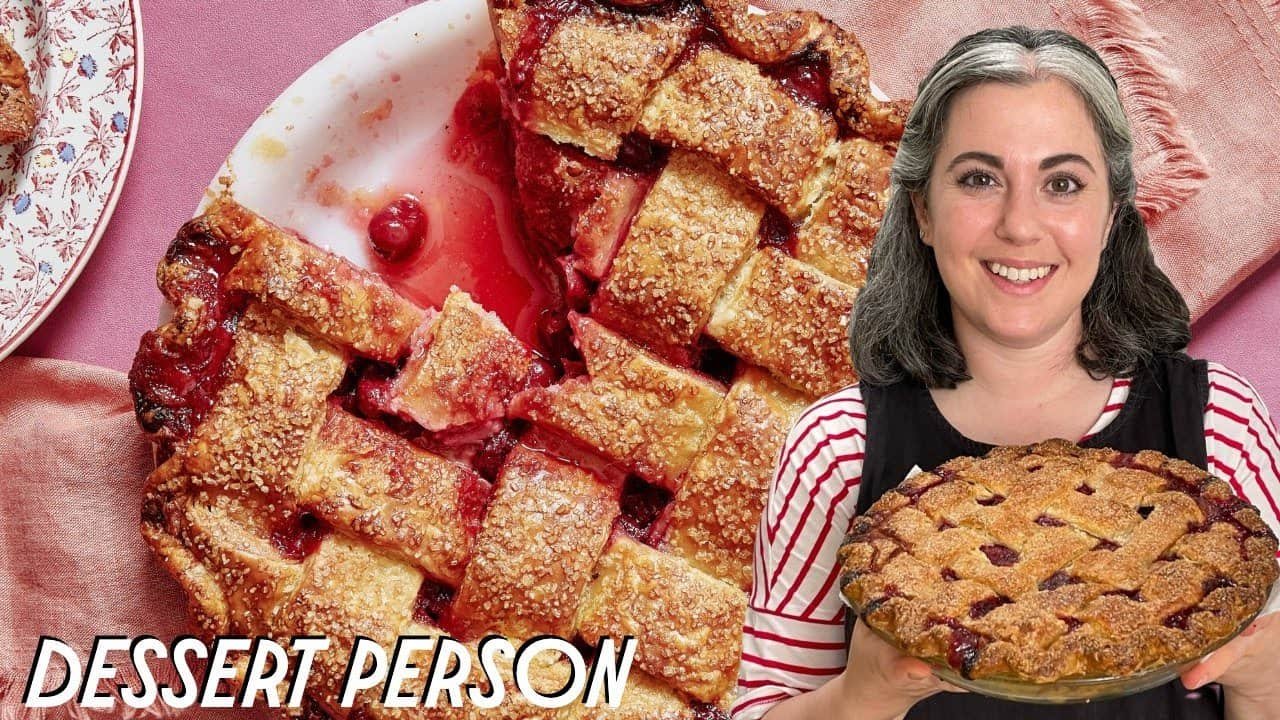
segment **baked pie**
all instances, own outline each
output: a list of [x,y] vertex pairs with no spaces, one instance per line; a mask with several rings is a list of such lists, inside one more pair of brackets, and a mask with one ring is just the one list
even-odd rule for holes
[[983,458],[961,457],[912,477],[879,499],[854,525],[840,552],[842,593],[861,619],[917,657],[948,666],[969,678],[998,678],[1046,684],[1064,679],[1123,676],[1195,659],[1244,626],[1264,606],[1277,575],[1277,540],[1256,509],[1235,495],[1227,483],[1186,462],[1151,451],[1128,454],[1105,449],[1084,449],[1060,439],[1030,446],[997,448]]
[[[456,288],[437,308],[420,307],[380,277],[335,256],[223,196],[180,230],[158,268],[158,283],[175,316],[143,338],[130,375],[138,419],[161,449],[142,504],[142,533],[190,598],[190,616],[203,635],[327,635],[335,645],[318,659],[309,690],[310,713],[346,717],[691,718],[724,717],[736,682],[754,539],[773,467],[791,422],[815,397],[855,381],[845,347],[848,317],[886,197],[888,172],[906,108],[870,95],[865,56],[852,35],[809,12],[750,15],[744,3],[721,0],[607,3],[551,0],[491,6],[499,55],[474,73],[467,98],[501,100],[482,120],[503,123],[511,183],[529,256],[554,286],[555,304],[544,309],[533,339],[515,334],[477,298]],[[452,635],[476,651],[478,639],[495,633],[519,642],[545,633],[574,639],[588,649],[603,637],[635,636],[636,654],[621,708],[537,708],[514,699],[498,708],[386,708],[374,692],[340,708],[335,693],[357,636],[391,647],[398,635]],[[564,685],[564,664],[549,662],[537,672],[552,688]]]

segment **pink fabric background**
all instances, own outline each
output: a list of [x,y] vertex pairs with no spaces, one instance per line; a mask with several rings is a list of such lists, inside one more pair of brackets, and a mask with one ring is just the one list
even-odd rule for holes
[[[294,78],[344,39],[411,4],[402,0],[331,1],[326,3],[260,2],[149,0],[144,4],[145,88],[133,164],[112,223],[76,286],[18,354],[68,359],[119,370],[127,369],[141,333],[154,326],[161,298],[153,283],[156,262],[179,225],[190,216],[207,182],[248,125]],[[0,669],[26,666],[38,634],[52,631],[65,637],[115,631],[128,634],[177,632],[182,620],[174,614],[182,604],[177,589],[148,558],[136,531],[137,497],[147,461],[131,418],[121,376],[89,368],[51,367],[13,358],[0,367],[0,482],[12,507],[0,525],[0,549],[20,547],[27,553],[46,552],[51,572],[0,589],[0,636],[17,637],[17,643],[0,643]],[[1280,409],[1280,365],[1274,358],[1280,339],[1280,260],[1271,260],[1255,272],[1196,324],[1192,353],[1224,362],[1252,381],[1273,410]],[[893,95],[909,92],[900,72],[896,80],[884,70],[898,40],[888,31],[867,36],[874,78]],[[53,613],[18,615],[15,610],[17,598],[46,597],[46,610],[74,597],[103,601],[72,618]],[[1223,218],[1271,211],[1274,196],[1249,197],[1223,210]],[[1255,129],[1257,146],[1273,152],[1280,141],[1279,113]],[[8,585],[25,577],[16,558],[0,556],[0,575]],[[1202,62],[1218,63],[1214,56],[1243,52],[1205,41]],[[23,497],[57,499],[53,506],[31,506]],[[82,555],[48,551],[78,544],[86,546]],[[0,672],[0,710],[5,706],[6,678]],[[1156,17],[1172,11],[1164,3],[1151,3]],[[41,446],[8,441],[38,435]],[[969,5],[949,4],[958,15],[973,11]],[[841,3],[845,13],[862,5]],[[948,38],[927,40],[942,48]],[[84,478],[117,478],[89,484]],[[924,67],[902,68],[918,76]],[[49,455],[50,442],[60,450]]]
[[[7,506],[0,527],[0,697],[0,718],[21,719],[21,697],[39,637],[47,634],[71,644],[85,663],[94,635],[154,636],[166,643],[186,631],[183,593],[153,558],[138,530],[140,498],[146,475],[154,468],[150,447],[137,428],[123,375],[101,367],[14,356],[0,363],[0,461],[0,476]],[[236,716],[254,720],[267,713],[205,710],[182,713],[190,719]],[[29,717],[62,718],[91,717],[70,704]],[[173,684],[177,679],[170,663],[160,661],[153,670],[159,682]],[[150,717],[178,715],[164,704],[156,704]],[[46,689],[57,686],[61,673],[49,673]],[[128,668],[126,657],[115,656],[118,667]],[[136,674],[124,671],[121,680],[136,681]],[[92,717],[129,716],[120,712],[114,715],[95,713]]]

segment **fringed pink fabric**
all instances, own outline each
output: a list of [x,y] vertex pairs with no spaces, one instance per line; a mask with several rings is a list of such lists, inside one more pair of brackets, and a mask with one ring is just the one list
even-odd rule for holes
[[1181,204],[1197,192],[1210,175],[1206,164],[1185,127],[1179,125],[1178,112],[1170,100],[1180,88],[1180,78],[1166,54],[1166,40],[1147,22],[1138,8],[1128,0],[1092,0],[1078,8],[1077,35],[1100,54],[1116,78],[1137,144],[1134,161],[1138,176],[1137,206],[1146,221]]
[[1153,0],[1054,0],[1020,3],[957,3],[922,0],[755,0],[764,10],[806,8],[819,11],[858,35],[869,56],[872,80],[892,98],[911,98],[928,68],[960,37],[982,29],[1019,24],[1064,29],[1097,48],[1115,75],[1133,126],[1139,209],[1147,221],[1156,260],[1185,297],[1195,319],[1280,251],[1280,172],[1280,39],[1280,0],[1209,0],[1175,4]]

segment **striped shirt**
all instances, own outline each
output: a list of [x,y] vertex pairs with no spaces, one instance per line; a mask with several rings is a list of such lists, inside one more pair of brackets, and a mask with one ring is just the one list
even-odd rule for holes
[[[846,661],[843,606],[835,586],[839,572],[835,553],[850,527],[856,507],[863,460],[867,416],[858,386],[851,386],[817,401],[800,416],[783,446],[757,536],[754,557],[754,581],[746,617],[738,697],[732,709],[733,720],[754,720],[783,699],[817,688],[843,671]],[[1210,472],[1229,481],[1236,493],[1260,509],[1263,519],[1280,534],[1280,441],[1266,407],[1250,383],[1220,364],[1208,363],[1209,397],[1204,416],[1206,452]],[[1099,432],[1119,414],[1129,394],[1130,380],[1116,379],[1100,417],[1082,440]],[[1269,610],[1278,609],[1274,592]]]

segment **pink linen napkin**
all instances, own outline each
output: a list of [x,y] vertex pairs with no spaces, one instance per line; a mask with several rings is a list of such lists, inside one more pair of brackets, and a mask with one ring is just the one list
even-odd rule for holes
[[[118,701],[116,712],[90,711],[71,705],[41,711],[22,707],[21,698],[40,635],[52,635],[74,646],[84,663],[95,635],[155,636],[166,643],[186,630],[185,600],[176,583],[160,568],[138,532],[143,481],[153,466],[150,448],[135,422],[126,379],[123,373],[65,361],[12,357],[0,362],[0,484],[3,506],[0,516],[0,718],[177,717],[177,712],[158,704],[148,711],[124,709]],[[264,712],[195,710],[182,712],[182,718],[268,717]],[[175,682],[170,664],[161,664],[156,673],[161,682]]]
[[1149,223],[1157,260],[1185,296],[1195,319],[1280,249],[1280,213],[1274,201],[1280,194],[1280,41],[1280,3],[1275,0],[1208,0],[1191,3],[1172,3],[1155,0],[1049,0],[1045,2],[993,3],[923,0],[886,3],[879,0],[755,0],[764,9],[805,8],[817,10],[857,34],[869,54],[872,80],[892,98],[914,98],[916,82],[958,38],[982,28],[1015,24],[1066,29],[1098,50],[1117,78],[1135,133],[1135,162],[1139,183],[1139,205]]

